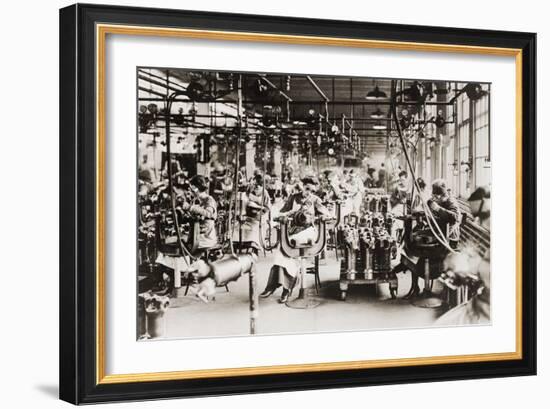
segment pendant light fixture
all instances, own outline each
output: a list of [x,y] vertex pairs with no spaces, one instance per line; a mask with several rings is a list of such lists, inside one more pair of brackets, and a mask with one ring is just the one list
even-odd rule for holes
[[376,119],[383,119],[385,116],[383,112],[382,112],[378,106],[377,106],[375,111],[371,114],[370,115],[371,118]]
[[366,99],[371,100],[376,100],[387,99],[387,94],[379,89],[378,85],[374,81],[375,86],[373,90],[367,93],[366,98]]
[[373,125],[372,129],[377,130],[386,130],[387,128],[386,124],[380,121],[378,121]]

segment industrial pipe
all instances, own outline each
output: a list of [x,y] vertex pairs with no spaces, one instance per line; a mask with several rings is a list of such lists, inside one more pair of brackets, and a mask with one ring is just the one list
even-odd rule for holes
[[196,274],[200,281],[199,288],[196,294],[203,301],[208,302],[208,297],[214,295],[216,286],[223,286],[232,281],[235,281],[245,274],[249,274],[249,300],[250,322],[250,333],[255,334],[257,329],[256,325],[259,314],[258,304],[259,306],[256,278],[255,264],[257,260],[257,256],[253,254],[246,254],[237,256],[229,255],[222,259],[209,263],[207,263],[202,260],[197,261],[194,266]]
[[329,104],[330,100],[319,87],[311,77],[312,76],[307,75],[306,77],[311,84],[317,92],[324,100],[327,104],[328,102]]

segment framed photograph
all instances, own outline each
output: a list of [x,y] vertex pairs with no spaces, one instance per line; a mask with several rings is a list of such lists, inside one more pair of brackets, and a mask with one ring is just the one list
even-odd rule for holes
[[536,374],[536,187],[535,126],[536,34],[527,33],[92,5],[74,5],[60,10],[60,399],[76,404],[114,401],[313,389]]

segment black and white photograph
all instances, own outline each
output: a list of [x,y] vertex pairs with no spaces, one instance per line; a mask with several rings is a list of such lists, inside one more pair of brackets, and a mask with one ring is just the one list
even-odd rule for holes
[[550,297],[544,295],[550,262],[544,251],[550,244],[550,215],[544,203],[549,198],[550,150],[545,112],[550,112],[546,75],[550,70],[550,26],[543,1],[526,0],[515,6],[468,0],[446,5],[439,0],[395,0],[390,3],[226,0],[183,2],[175,0],[88,0],[84,3],[33,0],[6,3],[2,29],[3,129],[2,271],[6,281],[2,302],[2,407],[51,409],[108,403],[112,409],[174,408],[197,405],[202,409],[325,409],[358,403],[383,409],[522,408],[529,399],[544,402],[550,382],[550,354],[545,352],[549,330]]
[[239,72],[149,66],[136,68],[137,215],[136,338],[140,341],[163,339],[198,338],[491,325],[491,83],[446,79],[362,77],[297,73]]

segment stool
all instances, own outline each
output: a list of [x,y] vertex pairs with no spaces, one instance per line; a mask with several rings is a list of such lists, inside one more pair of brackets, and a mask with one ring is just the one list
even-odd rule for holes
[[[431,272],[430,265],[435,263],[434,260],[426,256],[425,258],[419,260],[419,264],[423,264],[423,273],[424,285],[424,289],[417,299],[413,300],[412,303],[415,306],[423,308],[437,308],[441,306],[443,302],[440,298],[435,296],[432,292],[432,288],[433,282],[432,277],[433,273]],[[439,276],[441,272],[439,268],[435,275]],[[439,260],[435,260],[436,262],[435,264],[440,264]]]
[[328,250],[334,250],[335,252],[335,256],[337,261],[339,260],[338,249],[338,240],[336,230],[337,226],[336,225],[328,229],[328,238],[326,246],[327,251]]
[[313,274],[314,276],[314,280],[315,284],[316,294],[319,294],[319,291],[321,287],[321,283],[319,273],[319,262],[320,256],[318,255],[314,257],[314,265],[306,269],[306,274]]

